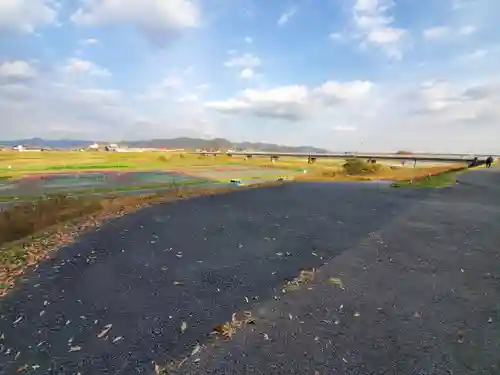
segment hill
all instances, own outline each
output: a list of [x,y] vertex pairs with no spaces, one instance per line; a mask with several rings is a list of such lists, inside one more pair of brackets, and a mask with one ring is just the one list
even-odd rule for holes
[[[238,142],[232,142],[224,138],[207,139],[180,137],[181,138],[163,139],[157,139],[134,141],[123,141],[118,143],[124,146],[142,148],[161,148],[184,149],[228,150],[228,149],[261,151],[272,152],[301,152],[306,153],[310,152],[315,153],[327,152],[327,150],[309,146],[289,146],[266,143]],[[0,141],[0,146],[12,147],[18,145],[22,145],[28,147],[64,149],[68,149],[86,147],[95,142],[84,140],[73,140],[69,139],[59,140],[48,140],[40,138],[33,138],[31,139],[23,139],[8,141]],[[96,142],[104,144],[107,142]]]

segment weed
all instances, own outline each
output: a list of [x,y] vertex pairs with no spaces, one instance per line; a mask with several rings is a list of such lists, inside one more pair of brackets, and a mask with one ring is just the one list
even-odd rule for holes
[[381,171],[382,168],[381,165],[374,163],[366,162],[360,159],[354,159],[348,159],[344,165],[343,163],[343,168],[345,172],[349,175],[357,175],[374,174]]

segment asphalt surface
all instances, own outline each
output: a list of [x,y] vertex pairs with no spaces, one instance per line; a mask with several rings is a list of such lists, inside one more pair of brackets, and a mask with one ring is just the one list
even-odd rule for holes
[[[21,285],[0,302],[0,374],[26,373],[33,374],[154,374],[153,361],[161,363],[186,359],[168,373],[204,374],[500,374],[500,171],[481,169],[461,176],[457,186],[441,189],[392,189],[385,185],[347,183],[293,184],[153,206],[113,221],[67,247],[25,277]],[[213,340],[206,336],[216,325],[230,320],[233,311],[251,310],[256,322],[237,331],[229,341]],[[282,293],[283,282],[298,275],[302,268],[317,267],[316,279],[292,292]],[[342,280],[343,288],[329,282],[332,277]]]

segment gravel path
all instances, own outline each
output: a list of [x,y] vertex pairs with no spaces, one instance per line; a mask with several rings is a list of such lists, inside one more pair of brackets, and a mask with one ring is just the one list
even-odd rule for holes
[[[60,251],[55,258],[36,268],[17,289],[0,302],[0,374],[26,373],[31,374],[154,374],[154,363],[186,359],[168,373],[208,374],[500,374],[500,253],[499,244],[500,185],[495,189],[478,187],[485,178],[497,179],[500,171],[481,169],[463,176],[476,182],[438,190],[392,189],[384,185],[347,183],[293,184],[153,206],[113,221]],[[251,310],[256,323],[237,330],[230,341],[208,339],[207,335],[216,325],[231,320],[233,311]],[[282,293],[284,282],[310,266],[317,268],[315,279],[294,291]]]

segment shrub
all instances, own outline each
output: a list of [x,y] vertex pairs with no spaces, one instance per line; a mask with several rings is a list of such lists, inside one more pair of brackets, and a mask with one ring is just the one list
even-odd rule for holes
[[157,157],[157,160],[161,162],[168,162],[169,159],[164,155],[161,155]]
[[381,170],[381,166],[379,164],[366,162],[360,159],[348,159],[343,166],[344,172],[350,175],[354,175],[373,174],[378,172]]

